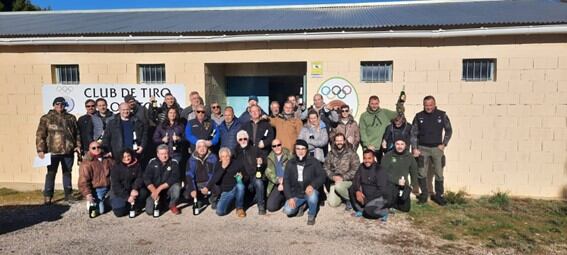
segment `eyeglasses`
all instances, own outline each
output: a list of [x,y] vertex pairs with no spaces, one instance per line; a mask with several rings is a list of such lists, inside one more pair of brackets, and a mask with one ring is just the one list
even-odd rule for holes
[[86,108],[91,108],[95,107],[95,105],[85,105]]
[[95,147],[92,147],[89,149],[94,150],[101,149],[101,147],[99,146]]
[[238,141],[246,141],[249,139],[247,138],[239,138]]
[[221,107],[217,105],[216,105],[211,106],[212,109],[217,109]]
[[283,145],[281,144],[274,144],[273,143],[272,148],[280,147]]
[[206,112],[204,111],[196,111],[197,114],[203,114]]

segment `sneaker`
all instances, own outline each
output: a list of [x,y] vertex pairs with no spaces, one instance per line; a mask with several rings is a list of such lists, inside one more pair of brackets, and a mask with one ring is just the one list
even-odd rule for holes
[[387,222],[388,218],[388,214],[385,215],[380,218],[381,223],[382,222]]
[[44,196],[44,205],[51,205],[52,203],[52,197],[50,197],[46,196],[45,198]]
[[241,218],[245,218],[246,217],[246,213],[245,212],[242,208],[240,208],[236,209],[236,211],[237,217]]
[[217,201],[213,201],[212,203],[211,201],[211,208],[212,210],[216,210],[217,206]]
[[297,211],[296,217],[302,217],[304,213],[307,206],[305,203],[303,206],[302,204],[302,206],[298,208],[298,213]]
[[315,223],[315,216],[310,215],[308,216],[307,225],[314,225]]
[[433,201],[439,205],[441,206],[445,206],[447,203],[446,199],[442,196],[444,195],[434,195],[436,196],[432,196],[431,199]]
[[357,217],[358,218],[363,216],[363,212],[361,211],[356,211],[351,214],[353,217]]
[[170,206],[169,208],[172,214],[173,213],[174,215],[178,215],[180,214],[180,210],[174,205]]
[[353,209],[352,204],[348,199],[346,202],[345,200],[345,211],[351,211]]

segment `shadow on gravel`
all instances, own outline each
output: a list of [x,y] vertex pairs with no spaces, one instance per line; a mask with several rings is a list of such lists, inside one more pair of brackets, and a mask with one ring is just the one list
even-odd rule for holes
[[54,204],[49,206],[39,205],[10,205],[0,206],[0,235],[4,234],[25,228],[47,221],[55,221],[61,219],[63,214],[70,209],[69,205]]

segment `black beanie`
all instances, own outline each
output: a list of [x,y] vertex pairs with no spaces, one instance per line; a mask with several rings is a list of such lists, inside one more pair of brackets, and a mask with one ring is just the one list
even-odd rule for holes
[[65,104],[66,102],[65,98],[61,97],[56,97],[53,101],[52,105],[55,105],[57,103],[61,103]]
[[308,145],[306,141],[301,139],[297,139],[295,145],[298,146],[303,146],[307,148],[308,148]]

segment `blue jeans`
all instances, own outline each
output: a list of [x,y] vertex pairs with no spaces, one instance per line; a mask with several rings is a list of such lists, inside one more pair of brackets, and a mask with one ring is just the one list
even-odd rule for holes
[[319,193],[317,190],[313,190],[313,193],[309,196],[305,195],[307,196],[303,198],[294,197],[293,199],[294,199],[296,204],[295,208],[290,208],[287,201],[286,202],[284,206],[283,211],[287,216],[292,216],[296,214],[301,206],[306,203],[307,203],[308,207],[308,215],[311,216],[315,216],[317,213],[317,209],[319,198]]
[[[97,207],[99,211],[100,215],[101,214],[105,213],[105,197],[109,190],[109,188],[107,187],[104,187],[100,188],[95,188],[93,193],[93,198],[95,199],[95,203],[97,203]],[[95,197],[94,195],[95,193],[96,195]]]
[[260,206],[265,207],[265,200],[266,192],[264,186],[265,186],[263,181],[254,177],[252,177],[248,186],[248,190],[251,192],[255,192],[253,203],[255,202]]
[[74,160],[74,154],[70,154],[66,155],[51,155],[51,165],[47,166],[47,173],[45,178],[45,182],[43,195],[46,197],[52,197],[54,192],[55,180],[59,164],[61,163],[63,175],[63,184],[64,190],[66,195],[71,195],[72,191],[72,182],[71,173]]
[[226,192],[222,192],[219,201],[218,200],[216,211],[217,215],[222,216],[227,215],[230,211],[233,201],[235,202],[235,207],[238,209],[243,209],[244,205],[244,200],[245,188],[244,184],[236,184],[234,188],[230,191]]

